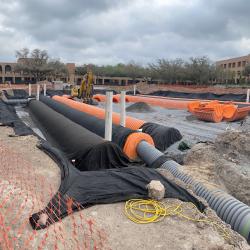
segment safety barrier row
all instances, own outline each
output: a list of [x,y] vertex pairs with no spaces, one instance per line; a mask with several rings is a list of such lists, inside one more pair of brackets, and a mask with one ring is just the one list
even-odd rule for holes
[[[159,124],[152,123],[148,123],[142,120],[127,116],[126,119],[126,127],[135,130],[142,130],[142,132],[149,134],[153,138],[154,142],[156,148],[164,152],[169,146],[178,141],[182,138],[180,132],[176,129],[171,127],[167,127]],[[94,106],[74,101],[65,97],[57,96],[53,96],[52,98],[57,101],[61,103],[65,104],[79,111],[84,112],[101,119],[105,119],[105,110]],[[113,112],[112,117],[112,123],[119,125],[120,123],[120,114]]]

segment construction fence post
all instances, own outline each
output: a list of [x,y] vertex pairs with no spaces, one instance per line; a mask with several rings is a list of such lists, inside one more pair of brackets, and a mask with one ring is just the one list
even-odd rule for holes
[[28,91],[29,91],[29,95],[30,97],[32,93],[31,88],[31,84],[29,82]]
[[134,95],[133,93],[134,97],[136,94],[136,85],[134,83],[133,88]]
[[124,127],[126,126],[126,103],[125,99],[126,95],[126,91],[121,91],[120,100],[120,125]]
[[41,85],[37,84],[37,91],[36,100],[39,100],[40,92],[40,86]]
[[112,140],[112,112],[113,96],[113,92],[111,91],[107,91],[106,94],[105,112],[105,140],[110,141]]
[[246,102],[249,103],[250,95],[250,89],[247,90],[247,95]]
[[44,84],[44,96],[46,96],[46,84]]

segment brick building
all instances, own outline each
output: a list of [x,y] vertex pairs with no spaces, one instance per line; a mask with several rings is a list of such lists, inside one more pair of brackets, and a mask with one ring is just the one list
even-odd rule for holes
[[219,81],[224,82],[228,82],[230,81],[236,83],[243,82],[247,79],[246,78],[243,74],[246,65],[250,64],[250,54],[245,56],[227,59],[225,60],[221,60],[216,62],[216,67],[221,69],[221,74],[220,79],[216,80]]

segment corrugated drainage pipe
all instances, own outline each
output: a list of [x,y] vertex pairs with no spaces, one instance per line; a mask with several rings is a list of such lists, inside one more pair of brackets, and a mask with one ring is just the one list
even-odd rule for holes
[[[195,194],[203,198],[207,201],[209,205],[217,214],[222,220],[231,225],[232,229],[236,231],[242,235],[250,244],[250,207],[243,203],[238,200],[232,196],[219,189],[209,189],[201,183],[196,181],[190,176],[184,173],[179,170],[180,165],[174,161],[170,161],[166,160],[160,167],[166,169],[171,173],[177,178],[181,180],[185,183],[191,185],[193,190]],[[165,155],[151,145],[144,141],[138,145],[137,150],[138,155],[149,165],[151,165],[161,157]]]

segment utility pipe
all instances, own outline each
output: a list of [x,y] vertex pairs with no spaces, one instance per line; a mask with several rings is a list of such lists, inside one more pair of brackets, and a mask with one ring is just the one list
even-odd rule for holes
[[120,100],[120,125],[124,127],[126,127],[126,100],[125,102],[126,91],[121,91]]
[[112,115],[113,93],[112,91],[107,91],[106,94],[105,115],[105,140],[112,141]]

